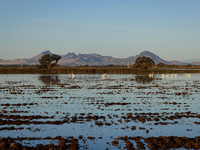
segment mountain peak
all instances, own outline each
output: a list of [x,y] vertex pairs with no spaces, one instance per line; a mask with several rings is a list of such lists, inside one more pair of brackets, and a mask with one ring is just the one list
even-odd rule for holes
[[160,62],[167,64],[168,62],[160,58],[160,57],[149,51],[144,51],[140,53],[139,56],[143,57],[141,56],[149,57],[154,60],[155,64],[158,64]]
[[62,57],[61,59],[67,58],[72,59],[74,59],[78,57],[74,52],[70,52],[65,55],[63,56]]
[[148,51],[144,51],[140,53],[139,56],[152,55],[156,55],[152,53],[153,52]]
[[53,54],[48,50],[44,51],[43,50],[42,55],[51,54],[49,55]]

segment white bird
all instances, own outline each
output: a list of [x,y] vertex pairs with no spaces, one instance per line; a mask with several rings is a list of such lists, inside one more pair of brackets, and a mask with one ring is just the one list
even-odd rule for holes
[[175,74],[175,79],[177,76],[177,74]]
[[103,78],[105,79],[106,78],[106,74],[103,74],[102,77]]
[[86,78],[88,78],[88,74],[87,73]]
[[82,80],[84,77],[84,75],[82,75]]
[[192,77],[191,76],[191,74],[188,74],[188,78]]
[[165,76],[169,78],[169,74],[168,74]]
[[71,78],[71,74],[69,74],[69,78]]
[[162,74],[162,78],[166,77],[164,76],[166,75]]
[[171,78],[173,78],[173,74],[171,74]]
[[74,77],[75,77],[73,73],[72,72],[72,77],[70,78],[74,79]]
[[153,74],[149,74],[149,78],[153,78]]

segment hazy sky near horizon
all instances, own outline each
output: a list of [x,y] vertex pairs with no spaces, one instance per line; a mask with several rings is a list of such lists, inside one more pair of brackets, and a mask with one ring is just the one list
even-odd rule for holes
[[53,53],[63,55],[70,52],[86,54],[91,53],[95,53],[106,56],[108,55],[119,58],[124,58],[136,55],[143,51],[150,51],[166,60],[179,60],[196,58],[200,58],[200,0],[168,0],[164,1],[156,0],[57,0],[0,0],[0,59],[13,59],[30,58],[48,49]]

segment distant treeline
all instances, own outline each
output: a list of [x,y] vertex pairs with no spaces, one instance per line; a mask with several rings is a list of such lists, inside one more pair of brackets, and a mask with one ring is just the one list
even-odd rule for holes
[[[116,64],[100,65],[102,66],[96,65],[90,65],[92,66],[85,64],[87,65],[71,65],[65,66],[59,65],[59,69],[60,67],[63,68],[70,68],[68,67],[77,68],[86,68],[90,67],[101,68],[103,67],[108,68],[132,68],[133,65],[120,65]],[[184,65],[169,65],[162,63],[160,63],[156,65],[152,68],[190,68],[188,69],[193,68],[195,68],[200,69],[200,65],[190,65],[192,64]],[[19,64],[17,65],[0,65],[0,68],[8,68],[6,67],[10,68],[15,67],[23,68],[26,67],[24,68],[36,67],[36,65],[32,65],[24,64],[23,65]]]
[[[114,64],[116,65],[112,64],[108,64],[110,65],[103,65],[99,66],[95,65],[89,66],[91,65],[74,65],[64,66],[60,65],[59,67],[73,67],[77,68],[84,67],[112,67],[116,68],[117,66],[117,68],[122,67],[129,67],[126,65],[122,65]],[[23,63],[22,67],[20,64],[16,65],[0,65],[0,67],[6,67],[4,68],[9,67],[9,68],[12,67],[21,67],[21,68],[28,67],[36,67],[36,65],[26,65],[28,64],[24,65]]]
[[3,67],[4,68],[8,68],[6,67],[10,68],[15,67],[35,67],[37,65],[31,65],[23,64],[22,66],[19,64],[17,65],[0,65],[1,69]]
[[150,72],[155,74],[160,73],[165,73],[163,74],[172,73],[200,73],[200,66],[178,66],[178,67],[173,65],[171,66],[160,67],[154,66],[153,68],[149,69],[138,69],[132,68],[130,65],[129,69],[127,66],[119,66],[115,65],[109,66],[110,65],[102,66],[59,66],[54,68],[50,70],[39,70],[34,66],[25,66],[25,65],[22,67],[18,65],[19,66],[0,66],[0,74],[66,74],[71,73],[80,74],[78,73],[85,74],[101,74],[105,73],[110,74],[130,74],[135,73],[133,74],[148,73],[146,74],[150,73]]

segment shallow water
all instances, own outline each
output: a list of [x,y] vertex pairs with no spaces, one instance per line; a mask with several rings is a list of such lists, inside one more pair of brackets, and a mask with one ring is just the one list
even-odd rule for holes
[[[0,110],[1,120],[10,121],[14,121],[11,123],[8,122],[0,125],[0,133],[1,137],[42,137],[40,138],[50,137],[55,138],[56,136],[67,137],[72,136],[77,139],[81,134],[84,140],[79,139],[79,143],[80,149],[97,149],[97,147],[102,147],[99,149],[121,149],[125,147],[124,143],[120,141],[118,146],[112,145],[112,141],[117,138],[126,136],[131,137],[135,137],[139,136],[144,137],[174,136],[195,138],[200,135],[200,130],[199,126],[200,118],[200,81],[200,74],[175,74],[164,75],[159,74],[150,79],[148,75],[118,74],[111,74],[104,79],[100,74],[87,75],[76,74],[73,80],[66,74],[57,75],[13,74],[0,75]],[[51,143],[58,144],[58,140],[23,140],[22,145],[34,146],[38,144],[46,144]],[[137,143],[131,141],[135,148]],[[132,126],[135,126],[136,130],[131,130]],[[5,127],[14,127],[14,129],[9,129]],[[88,137],[93,137],[93,139],[88,139]],[[9,115],[13,115],[12,117],[8,118]],[[21,123],[17,123],[20,119]],[[54,122],[59,120],[59,123]],[[22,122],[27,121],[28,123]]]

